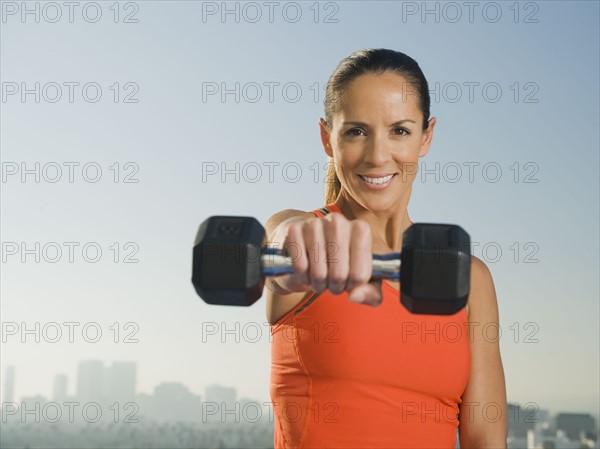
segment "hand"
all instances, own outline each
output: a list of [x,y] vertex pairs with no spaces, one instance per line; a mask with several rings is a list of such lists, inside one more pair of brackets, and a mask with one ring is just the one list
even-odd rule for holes
[[283,255],[291,257],[294,274],[282,276],[277,281],[284,289],[295,292],[313,290],[319,293],[329,289],[333,294],[349,292],[349,301],[377,306],[382,302],[381,280],[370,281],[372,273],[372,237],[370,225],[364,220],[349,220],[339,213],[331,213],[322,218],[311,218],[289,224],[283,246]]

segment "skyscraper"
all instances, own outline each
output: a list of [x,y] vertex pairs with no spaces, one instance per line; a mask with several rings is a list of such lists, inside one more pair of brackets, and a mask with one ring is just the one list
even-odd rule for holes
[[137,367],[135,362],[114,362],[111,366],[106,368],[104,380],[104,394],[109,400],[124,403],[134,401],[135,397],[136,383],[136,373]]
[[15,370],[14,366],[9,366],[6,368],[6,372],[2,394],[2,402],[14,402],[14,382]]
[[102,361],[93,360],[79,362],[78,371],[76,395],[78,400],[82,402],[88,402],[101,401],[104,394],[104,366]]
[[54,377],[53,392],[52,400],[58,403],[62,403],[66,401],[67,395],[67,376],[63,374],[59,374]]

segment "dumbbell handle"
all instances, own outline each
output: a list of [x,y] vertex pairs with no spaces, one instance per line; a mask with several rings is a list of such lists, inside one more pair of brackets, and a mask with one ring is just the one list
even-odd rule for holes
[[[285,274],[293,274],[292,262],[290,257],[283,256],[281,250],[277,248],[268,247],[262,249],[261,260],[262,272],[264,276],[277,276]],[[400,253],[391,253],[383,255],[373,254],[373,266],[372,279],[381,278],[396,280],[400,280],[400,266],[401,264]]]

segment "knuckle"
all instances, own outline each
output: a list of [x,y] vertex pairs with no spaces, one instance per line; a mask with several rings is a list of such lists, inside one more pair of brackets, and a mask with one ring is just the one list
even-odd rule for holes
[[343,286],[346,282],[346,277],[341,274],[337,274],[333,275],[329,275],[329,284],[337,286],[341,285]]
[[331,292],[335,294],[339,294],[345,291],[345,284],[331,284],[331,282],[328,286],[328,288]]
[[345,218],[342,214],[336,213],[331,213],[327,215],[323,218],[327,221],[334,222],[340,222],[345,220]]
[[332,218],[328,223],[331,228],[335,231],[339,233],[343,232],[350,227],[350,222],[344,217],[339,214],[335,213],[334,213]]
[[359,237],[370,237],[371,233],[371,229],[369,224],[365,221],[360,219],[357,219],[352,221],[352,230],[353,234],[355,234]]
[[305,229],[314,230],[319,229],[322,225],[322,220],[316,219],[318,218],[312,218],[314,219],[307,220],[303,222],[304,226]]
[[309,268],[311,280],[314,280],[318,282],[324,282],[327,280],[328,274],[327,268],[324,264],[320,263],[311,263]]

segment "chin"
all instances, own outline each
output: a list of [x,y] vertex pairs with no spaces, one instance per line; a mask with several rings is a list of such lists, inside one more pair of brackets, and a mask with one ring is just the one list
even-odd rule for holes
[[398,201],[397,199],[388,196],[387,198],[369,198],[367,199],[363,198],[361,202],[362,202],[365,208],[373,212],[385,212],[390,210]]

